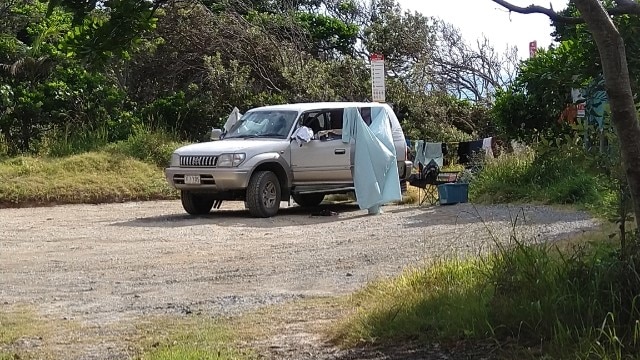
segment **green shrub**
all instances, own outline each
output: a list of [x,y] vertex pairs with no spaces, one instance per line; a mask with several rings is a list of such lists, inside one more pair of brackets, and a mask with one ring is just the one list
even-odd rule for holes
[[550,204],[575,204],[596,207],[603,204],[613,189],[608,188],[595,169],[591,169],[587,160],[568,154],[547,152],[537,153],[530,151],[519,154],[507,154],[495,159],[488,159],[481,170],[470,184],[470,196],[473,201],[488,203],[519,202],[538,202]]
[[0,161],[0,207],[6,207],[76,203],[92,203],[134,200],[169,199],[176,198],[177,192],[169,187],[162,173],[154,166],[121,154],[99,153],[93,152],[61,158],[48,158],[18,157]]
[[128,137],[128,139],[111,144],[105,147],[106,151],[113,154],[123,154],[163,168],[167,166],[170,160],[171,155],[173,151],[184,144],[177,141],[176,137],[166,132],[158,131],[153,132],[149,131],[140,131]]
[[336,343],[348,346],[376,343],[384,344],[417,339],[429,343],[435,341],[491,341],[497,344],[517,342],[525,350],[532,347],[541,348],[549,355],[567,358],[632,359],[640,350],[640,264],[639,260],[623,261],[616,250],[606,242],[593,243],[562,251],[550,245],[528,245],[513,239],[512,243],[499,247],[496,253],[477,259],[439,261],[421,270],[412,269],[397,278],[372,284],[351,298],[357,310],[333,329],[333,338]]

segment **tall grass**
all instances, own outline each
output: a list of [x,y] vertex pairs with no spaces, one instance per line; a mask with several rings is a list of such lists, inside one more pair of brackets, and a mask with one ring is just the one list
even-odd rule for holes
[[590,169],[587,161],[567,154],[548,154],[540,155],[530,150],[519,154],[507,154],[495,159],[487,159],[482,169],[469,184],[470,197],[474,202],[493,203],[516,202],[534,202],[550,204],[575,204],[595,208],[605,203],[615,201],[614,191],[608,188],[607,184],[597,172]]
[[79,203],[95,203],[134,200],[169,199],[176,198],[177,193],[169,187],[162,172],[155,165],[151,165],[124,155],[102,152],[93,152],[61,158],[40,158],[23,156],[0,161],[0,207],[7,207]]
[[170,188],[164,178],[162,169],[168,165],[172,152],[183,144],[171,133],[140,128],[126,139],[113,143],[107,143],[108,133],[104,130],[79,129],[74,132],[66,131],[44,138],[44,142],[39,145],[42,153],[38,156],[2,157],[2,139],[0,139],[0,207],[15,207],[58,204],[111,202],[135,200],[170,199],[176,198],[177,192]]
[[38,150],[37,152],[39,156],[60,157],[74,155],[97,150],[107,145],[110,137],[109,128],[105,125],[99,127],[85,126],[77,127],[77,125],[66,124],[61,128],[56,128],[45,134],[42,138],[38,140],[35,146]]
[[[166,166],[173,150],[185,143],[179,141],[177,134],[160,129],[153,129],[148,127],[140,126],[133,129],[128,137],[122,140],[110,141],[111,136],[107,127],[90,128],[90,127],[71,129],[67,126],[63,129],[50,132],[37,146],[39,150],[38,155],[46,157],[62,157],[97,151],[104,151],[116,155],[123,154],[142,161],[162,167]],[[2,139],[0,139],[0,157],[2,154]]]
[[114,155],[123,154],[131,157],[162,168],[168,166],[171,155],[175,149],[185,144],[184,142],[180,142],[174,134],[162,131],[156,131],[142,130],[131,135],[128,139],[109,144],[103,148],[105,151]]
[[617,250],[604,242],[584,244],[566,249],[545,245],[530,245],[513,238],[507,245],[500,245],[497,252],[479,258],[442,260],[422,269],[411,269],[396,279],[381,281],[370,285],[352,298],[356,311],[333,330],[333,339],[344,346],[372,343],[386,343],[410,340],[435,341],[490,341],[500,346],[515,341],[522,349],[541,348],[550,356],[561,358],[632,359],[640,352],[640,278],[638,261],[622,261]]

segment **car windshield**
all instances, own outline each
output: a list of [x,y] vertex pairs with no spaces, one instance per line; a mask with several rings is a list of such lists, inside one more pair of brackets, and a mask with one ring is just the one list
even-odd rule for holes
[[286,138],[297,116],[297,111],[267,110],[257,110],[245,113],[224,137],[225,139],[232,138],[255,138],[259,137],[266,138]]

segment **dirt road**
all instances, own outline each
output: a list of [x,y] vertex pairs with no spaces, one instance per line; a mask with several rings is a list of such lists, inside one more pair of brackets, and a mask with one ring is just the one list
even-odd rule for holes
[[399,273],[405,267],[430,258],[474,253],[491,243],[488,228],[503,238],[509,232],[512,218],[524,212],[528,225],[519,226],[519,231],[534,239],[554,239],[594,227],[596,223],[585,214],[555,210],[545,207],[473,206],[469,204],[436,207],[386,206],[382,215],[370,216],[353,204],[331,205],[323,207],[338,213],[332,216],[321,216],[284,203],[280,215],[269,219],[253,219],[238,203],[227,203],[218,211],[204,217],[193,218],[185,215],[178,200],[101,205],[77,205],[46,208],[0,209],[0,305],[32,304],[43,314],[50,317],[74,319],[100,326],[150,314],[203,312],[213,314],[234,314],[261,306],[304,296],[344,294],[360,288],[370,280]]

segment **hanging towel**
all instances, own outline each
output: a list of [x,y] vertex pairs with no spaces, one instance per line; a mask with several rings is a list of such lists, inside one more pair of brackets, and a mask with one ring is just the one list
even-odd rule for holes
[[471,160],[473,154],[479,152],[482,148],[483,140],[474,140],[476,141],[464,142],[460,142],[458,149],[459,164],[468,164]]
[[436,143],[426,142],[424,150],[424,163],[427,164],[433,160],[439,167],[443,167],[443,158],[442,143]]
[[493,158],[494,156],[492,147],[493,139],[492,137],[488,137],[483,139],[482,149],[484,149],[487,156]]
[[425,144],[424,140],[418,140],[416,143],[416,148],[415,167],[417,167],[420,165],[426,165],[425,152]]

